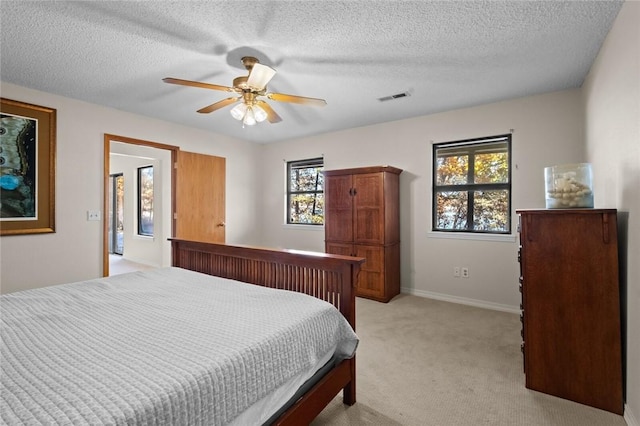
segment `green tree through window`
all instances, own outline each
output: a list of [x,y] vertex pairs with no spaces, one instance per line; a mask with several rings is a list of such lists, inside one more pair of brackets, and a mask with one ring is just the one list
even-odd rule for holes
[[153,186],[153,166],[147,166],[138,168],[138,235],[153,236],[154,229],[153,210],[154,189]]
[[433,231],[440,231],[490,233],[511,233],[511,134],[493,137],[437,144],[433,144]]
[[323,158],[312,159],[287,162],[287,224],[295,224],[323,225],[324,217],[324,191]]

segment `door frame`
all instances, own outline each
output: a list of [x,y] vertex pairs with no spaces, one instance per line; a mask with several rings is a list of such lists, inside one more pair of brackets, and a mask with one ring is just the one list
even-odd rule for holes
[[[172,214],[171,223],[171,237],[175,236],[175,216],[176,206],[175,202],[176,174],[176,166],[179,147],[165,144],[105,133],[104,136],[104,159],[103,182],[103,210],[105,217],[109,204],[109,188],[110,162],[111,142],[125,143],[135,145],[140,145],[158,149],[169,150],[171,153],[171,210]],[[103,262],[103,277],[109,276],[108,226],[107,220],[103,218],[103,242],[102,246]]]

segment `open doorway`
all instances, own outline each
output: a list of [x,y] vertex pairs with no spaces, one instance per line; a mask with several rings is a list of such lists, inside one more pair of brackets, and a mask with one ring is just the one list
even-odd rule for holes
[[[123,259],[138,247],[131,260],[146,258],[159,252],[162,260],[152,262],[159,266],[171,266],[171,245],[168,238],[179,238],[206,242],[225,243],[225,201],[226,159],[222,157],[182,151],[178,147],[114,135],[104,134],[104,211],[109,212],[109,193],[110,175],[117,174],[111,163],[122,162],[120,169],[124,171],[124,195],[123,208],[124,214]],[[148,167],[153,163],[154,199],[161,198],[161,208],[153,208],[153,235],[149,235],[148,229],[138,226],[145,220],[142,215],[127,224],[127,215],[139,214],[142,210],[138,203],[127,197],[128,189],[130,194],[141,191],[133,188],[140,180],[139,171]],[[110,276],[109,239],[109,220],[104,220],[103,225],[103,276]],[[178,189],[181,198],[175,199]],[[154,190],[157,182],[159,192]]]
[[[173,166],[176,162],[179,147],[114,135],[104,134],[104,202],[105,220],[103,224],[103,276],[160,266],[170,266],[170,245],[167,239],[173,236],[175,225],[172,212],[175,212],[175,170]],[[139,191],[137,174],[140,168],[148,167],[154,165],[154,183],[155,187],[154,198],[157,203],[154,207],[154,225],[153,232],[149,233],[148,227],[139,227],[137,196]],[[119,183],[122,197],[118,199]]]

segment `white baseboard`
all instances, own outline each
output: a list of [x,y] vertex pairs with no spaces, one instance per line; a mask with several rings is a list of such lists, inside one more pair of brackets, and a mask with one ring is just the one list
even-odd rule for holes
[[640,424],[637,419],[631,411],[628,405],[626,404],[625,403],[624,418],[624,419],[627,424],[627,426],[640,426]]
[[410,294],[422,297],[438,300],[455,303],[473,306],[493,310],[518,314],[521,312],[518,306],[504,305],[486,301],[461,297],[426,291],[407,288],[401,288],[402,293]]

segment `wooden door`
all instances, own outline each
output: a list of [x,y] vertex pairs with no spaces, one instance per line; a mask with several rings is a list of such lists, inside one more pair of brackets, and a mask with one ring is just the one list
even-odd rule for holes
[[354,207],[354,242],[360,244],[380,244],[384,242],[384,182],[382,173],[369,173],[365,174],[356,174],[353,178],[354,195],[353,199]]
[[325,208],[325,239],[328,241],[336,241],[351,242],[353,238],[352,187],[352,175],[339,175],[335,176],[325,176],[325,200],[327,200]]
[[178,157],[176,175],[176,225],[175,234],[176,238],[206,242],[225,243],[225,190],[226,158],[181,151],[178,151]]

